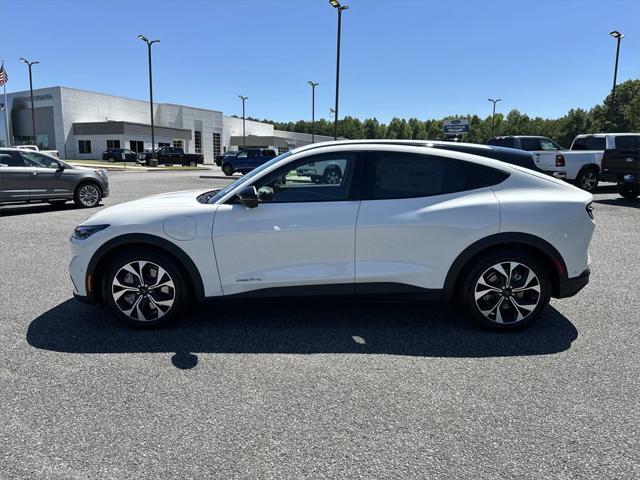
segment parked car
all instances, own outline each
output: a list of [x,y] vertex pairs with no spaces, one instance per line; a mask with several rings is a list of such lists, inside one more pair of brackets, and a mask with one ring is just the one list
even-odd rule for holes
[[[155,150],[157,160],[159,165],[164,165],[179,164],[185,166],[195,167],[199,164],[203,164],[204,160],[204,156],[201,154],[190,154],[184,152],[183,148],[175,147],[162,147]],[[153,155],[153,152],[150,151],[138,154],[138,164],[149,165]]]
[[134,152],[128,149],[116,148],[111,148],[106,150],[102,154],[102,159],[111,163],[118,162],[136,162],[139,156]]
[[[506,331],[528,326],[541,316],[550,298],[571,297],[588,283],[590,274],[588,248],[594,228],[591,194],[550,176],[480,156],[418,145],[364,140],[323,143],[304,146],[268,161],[221,190],[176,192],[149,197],[105,209],[77,226],[70,241],[73,261],[69,267],[76,297],[85,302],[105,304],[118,319],[135,326],[151,327],[180,318],[181,310],[195,301],[234,298],[298,295],[398,295],[407,298],[438,299],[462,301],[472,318],[486,326]],[[318,183],[298,172],[323,162],[341,166],[340,182]]]
[[240,153],[240,151],[228,151],[216,156],[215,163],[216,165],[220,167],[224,163],[224,159],[234,157]]
[[630,134],[628,135],[618,135],[615,139],[615,148],[609,148],[605,150],[602,162],[602,170],[601,177],[603,181],[608,181],[617,183],[618,192],[622,197],[630,199],[637,198],[640,192],[640,135],[636,134]]
[[245,174],[275,157],[276,155],[275,151],[271,149],[262,149],[257,148],[253,149],[247,149],[241,151],[235,156],[226,157],[222,164],[222,170],[225,175],[230,176],[237,172]]
[[70,165],[59,159],[43,153],[25,149],[11,148],[0,148],[0,203],[48,202],[52,204],[62,204],[72,199],[78,206],[88,208],[97,206],[102,198],[109,196],[109,185],[106,170],[87,168]]
[[38,146],[36,145],[20,145],[15,147],[15,148],[35,151],[39,151],[46,154],[54,156],[59,158],[59,152],[56,150],[40,150]]
[[571,151],[564,149],[554,141],[546,137],[538,136],[503,136],[489,139],[487,145],[492,145],[519,149],[532,152],[534,156],[534,161],[538,167],[554,177],[570,181],[586,191],[593,191],[597,187],[602,155],[603,151]]

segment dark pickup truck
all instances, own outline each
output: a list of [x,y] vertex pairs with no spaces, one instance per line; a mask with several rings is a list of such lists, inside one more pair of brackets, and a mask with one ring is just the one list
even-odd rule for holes
[[602,160],[602,169],[600,175],[601,180],[617,183],[618,192],[623,198],[633,199],[638,197],[640,193],[640,136],[633,136],[620,137],[616,139],[616,149],[605,149]]
[[248,149],[240,151],[236,156],[227,156],[222,159],[222,170],[225,175],[229,176],[236,172],[244,174],[250,171],[277,156],[275,150],[269,149],[256,148],[254,149]]
[[[161,147],[155,151],[155,156],[158,162],[158,165],[164,165],[179,164],[185,166],[195,167],[199,164],[203,164],[204,160],[204,156],[201,154],[193,154],[185,153],[182,148],[174,147]],[[152,158],[152,152],[145,152],[138,155],[137,163],[145,165],[149,165]]]

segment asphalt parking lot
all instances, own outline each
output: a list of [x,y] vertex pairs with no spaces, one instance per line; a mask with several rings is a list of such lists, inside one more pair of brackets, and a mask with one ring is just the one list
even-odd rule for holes
[[[638,478],[640,474],[640,356],[637,349],[640,342],[640,202],[624,200],[606,187],[595,195],[596,233],[591,247],[593,276],[590,284],[575,298],[554,300],[541,321],[526,331],[506,335],[480,330],[445,305],[326,300],[230,303],[198,309],[173,326],[155,331],[134,331],[118,323],[105,311],[73,301],[67,272],[68,238],[73,228],[96,211],[38,205],[0,208],[0,479],[317,478],[595,478]],[[115,173],[110,174],[112,195],[102,203],[107,206],[154,193],[225,185],[226,180],[200,179],[197,173]]]

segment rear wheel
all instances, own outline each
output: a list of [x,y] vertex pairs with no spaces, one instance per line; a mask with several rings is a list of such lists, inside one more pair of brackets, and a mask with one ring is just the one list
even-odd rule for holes
[[596,188],[598,184],[599,178],[598,172],[594,168],[589,168],[580,171],[577,176],[576,181],[577,186],[582,189],[589,192],[593,192]]
[[234,171],[233,167],[228,163],[226,163],[222,166],[222,170],[225,175],[229,176],[233,175]]
[[528,254],[515,251],[496,252],[480,258],[471,268],[463,284],[463,298],[468,311],[477,322],[486,327],[497,330],[515,330],[527,327],[539,319],[550,298],[551,283],[547,271],[536,258]]
[[108,160],[109,163],[113,163],[115,162],[115,158],[113,157],[109,157]]
[[98,205],[102,197],[101,189],[95,184],[90,182],[80,183],[76,189],[74,195],[74,201],[76,205],[85,208],[92,208]]
[[631,184],[619,183],[617,186],[617,190],[619,194],[623,197],[627,199],[634,199],[638,197],[640,193],[640,186]]
[[197,167],[197,162],[193,160],[190,160],[187,164],[187,166],[192,167]]
[[187,292],[187,284],[179,266],[171,257],[159,253],[138,251],[125,251],[115,257],[107,268],[103,283],[103,299],[114,315],[122,321],[136,327],[150,328],[169,322],[177,317],[186,304]]

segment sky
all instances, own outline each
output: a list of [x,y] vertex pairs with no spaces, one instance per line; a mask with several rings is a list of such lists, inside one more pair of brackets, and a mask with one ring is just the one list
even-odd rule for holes
[[[154,100],[224,111],[226,115],[241,114],[240,94],[247,96],[247,116],[284,121],[310,119],[311,95],[308,79],[320,83],[316,90],[316,118],[327,117],[334,101],[337,14],[326,0],[0,0],[0,54],[9,75],[8,91],[28,90],[28,72],[18,57],[41,61],[33,67],[34,88],[58,85],[148,100],[147,48],[137,37],[138,33],[162,41],[153,47]],[[490,115],[491,105],[486,98],[503,98],[497,110],[506,112],[515,108],[528,115],[555,118],[574,108],[589,108],[602,101],[612,86],[616,42],[608,33],[617,29],[625,35],[621,47],[618,82],[640,78],[640,0],[343,0],[351,7],[343,13],[340,97],[340,116],[375,117],[387,123],[393,116],[426,119],[462,114]]]

